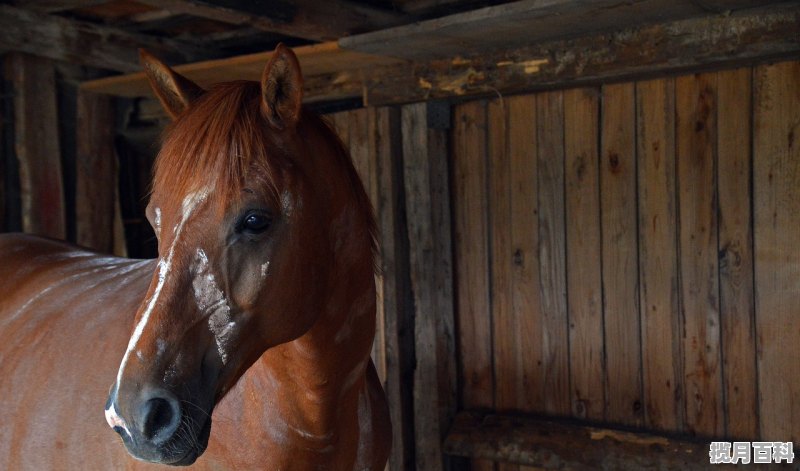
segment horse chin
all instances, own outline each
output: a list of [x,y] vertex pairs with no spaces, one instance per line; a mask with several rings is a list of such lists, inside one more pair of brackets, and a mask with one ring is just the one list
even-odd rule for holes
[[212,419],[208,418],[203,427],[198,433],[196,443],[188,449],[185,455],[175,461],[169,462],[164,462],[160,463],[173,466],[188,466],[193,464],[205,451],[208,445],[208,441],[210,436],[211,425]]

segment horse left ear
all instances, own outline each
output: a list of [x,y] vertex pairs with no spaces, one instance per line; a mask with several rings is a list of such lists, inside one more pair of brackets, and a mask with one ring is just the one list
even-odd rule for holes
[[176,72],[144,49],[139,49],[139,55],[146,75],[155,94],[173,120],[196,99],[204,93],[203,89],[192,81]]
[[298,60],[293,51],[281,43],[276,48],[265,68],[261,78],[262,101],[262,110],[272,126],[278,129],[285,129],[294,127],[300,117],[303,94],[303,79]]

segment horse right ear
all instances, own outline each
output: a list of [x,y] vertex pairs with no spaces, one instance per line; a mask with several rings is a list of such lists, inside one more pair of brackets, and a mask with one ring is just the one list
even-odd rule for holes
[[196,99],[204,93],[203,89],[192,81],[174,71],[154,56],[141,48],[138,53],[146,75],[155,94],[171,118],[174,119],[190,105]]

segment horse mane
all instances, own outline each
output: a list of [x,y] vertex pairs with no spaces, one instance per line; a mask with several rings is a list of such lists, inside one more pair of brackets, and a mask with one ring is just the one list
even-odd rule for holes
[[[260,83],[242,80],[215,84],[192,104],[189,112],[182,113],[165,130],[160,151],[155,161],[153,189],[169,194],[185,195],[202,187],[214,188],[215,193],[229,197],[241,191],[244,177],[252,170],[264,180],[272,204],[277,206],[280,200],[281,177],[293,167],[291,156],[280,150],[280,146],[269,136],[261,110],[261,90]],[[345,171],[353,199],[359,212],[364,215],[373,261],[377,260],[377,229],[372,205],[345,146],[330,124],[315,113],[304,108],[297,132],[313,133],[321,137],[331,145],[336,164]],[[214,198],[221,201],[228,198]]]

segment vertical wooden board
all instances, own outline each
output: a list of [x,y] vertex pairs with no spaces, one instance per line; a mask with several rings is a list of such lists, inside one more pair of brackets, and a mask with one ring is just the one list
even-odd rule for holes
[[674,82],[671,78],[636,83],[637,131],[637,172],[639,207],[639,275],[644,409],[646,426],[657,430],[678,431],[683,429],[682,368],[678,282],[675,185]]
[[600,204],[602,235],[602,275],[606,366],[605,385],[606,421],[631,426],[640,426],[642,422],[641,356],[638,275],[638,236],[636,190],[636,132],[635,85],[632,83],[605,85],[602,90],[601,115]]
[[679,236],[681,307],[684,326],[683,352],[684,356],[684,399],[686,427],[688,433],[719,437],[724,431],[724,423],[721,368],[717,234],[716,182],[715,174],[716,138],[717,127],[716,73],[681,76],[676,79],[676,111],[677,171],[679,214]]
[[751,68],[741,68],[735,70],[720,72],[718,76],[717,109],[721,111],[717,115],[718,180],[720,317],[722,332],[723,389],[725,398],[726,436],[755,440],[758,435],[757,393],[755,319],[754,313],[751,193],[751,153],[752,145]]
[[511,289],[513,304],[513,331],[515,350],[515,374],[514,407],[525,412],[543,412],[544,391],[547,386],[543,381],[543,362],[541,345],[543,337],[542,322],[543,315],[540,304],[538,261],[538,252],[536,128],[536,95],[508,97],[508,149],[511,169],[510,174],[511,248],[513,252],[512,258]]
[[372,192],[370,173],[369,151],[371,136],[368,135],[368,130],[369,124],[368,120],[367,109],[355,109],[347,112],[346,116],[347,122],[348,142],[351,158],[360,178],[366,192],[370,197]]
[[414,327],[416,360],[414,372],[414,402],[416,465],[419,470],[442,469],[441,441],[442,434],[439,426],[436,323],[434,265],[432,258],[434,247],[434,233],[432,222],[430,166],[428,148],[427,108],[425,102],[404,106],[401,110],[404,173],[408,230],[411,287],[414,299],[415,321]]
[[544,372],[543,381],[546,386],[544,404],[545,413],[557,415],[568,415],[570,411],[569,358],[567,305],[566,292],[566,265],[564,179],[564,120],[563,93],[558,91],[537,94],[537,152],[538,222],[539,244],[538,250],[540,291],[542,306],[544,335],[542,339],[544,362]]
[[512,262],[511,243],[510,184],[510,166],[508,148],[508,119],[506,103],[502,98],[489,101],[487,108],[488,169],[488,217],[490,236],[490,262],[491,312],[493,339],[495,406],[497,410],[511,410],[515,409],[516,355],[516,336],[513,318],[513,306],[510,275]]
[[605,405],[604,392],[604,360],[601,264],[602,259],[599,196],[598,141],[598,127],[599,115],[598,90],[594,88],[579,88],[564,91],[564,134],[565,152],[567,288],[568,297],[570,372],[570,394],[573,416],[585,419],[600,420],[604,418]]
[[77,101],[77,140],[76,191],[75,199],[76,211],[76,242],[80,245],[105,253],[112,253],[114,249],[114,222],[116,207],[118,172],[114,144],[114,109],[111,97],[79,91]]
[[461,403],[466,408],[490,408],[494,406],[493,389],[491,321],[489,299],[488,258],[489,254],[486,193],[487,183],[486,152],[486,102],[476,101],[459,105],[454,108],[453,148],[451,166],[453,174],[453,211],[456,294],[456,309],[458,324],[458,353],[460,364]]
[[15,53],[8,56],[7,69],[14,91],[14,127],[15,151],[19,164],[19,169],[23,230],[27,232],[62,239],[66,237],[65,206],[59,143],[56,93],[54,68],[49,60],[23,54]]
[[451,218],[451,192],[448,153],[449,131],[445,129],[433,128],[428,122],[428,157],[431,187],[429,188],[433,235],[433,301],[435,316],[435,329],[437,361],[436,366],[440,431],[442,441],[455,415],[458,401],[458,392],[453,289],[453,260]]
[[800,310],[800,198],[800,90],[800,62],[784,62],[779,64],[759,66],[754,71],[754,152],[753,161],[754,183],[754,236],[757,344],[758,358],[760,429],[762,440],[800,442],[800,408],[796,400],[800,395],[800,325],[797,314]]
[[404,333],[408,327],[405,315],[405,278],[408,269],[407,248],[403,242],[401,215],[402,208],[400,200],[403,194],[400,124],[399,109],[390,107],[377,108],[375,113],[376,167],[378,186],[377,220],[380,234],[380,270],[382,274],[380,281],[384,321],[385,369],[384,389],[388,399],[393,435],[393,441],[388,467],[394,470],[403,470],[410,466],[413,438],[411,434],[413,415],[404,377],[406,365],[409,361],[407,343],[409,339]]
[[349,118],[349,111],[343,111],[341,112],[333,113],[326,116],[328,120],[346,148],[349,150],[349,128],[348,124]]

